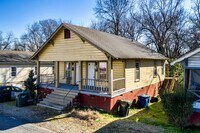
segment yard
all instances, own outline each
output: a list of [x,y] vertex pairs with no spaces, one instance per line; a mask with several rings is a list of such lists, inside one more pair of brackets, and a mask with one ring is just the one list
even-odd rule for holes
[[[20,108],[15,107],[15,102],[0,103],[0,114],[5,114],[10,115],[17,118],[23,119],[29,123],[33,123],[38,126],[49,129],[55,132],[89,132],[105,133],[114,132],[142,132],[147,133],[174,132],[181,133],[181,131],[168,123],[167,118],[162,108],[161,102],[153,104],[148,108],[144,109],[131,109],[129,117],[122,118],[102,112],[85,108],[80,108],[70,109],[65,112],[61,113],[53,110],[37,106],[31,106]],[[194,128],[188,128],[183,132],[199,132],[200,129]]]

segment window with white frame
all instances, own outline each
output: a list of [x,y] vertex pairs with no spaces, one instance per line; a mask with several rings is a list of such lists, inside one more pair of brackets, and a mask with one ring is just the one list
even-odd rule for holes
[[11,72],[11,76],[13,77],[17,75],[17,67],[13,66],[10,68]]
[[157,75],[157,63],[158,62],[154,61],[153,73],[153,77],[156,77]]
[[106,80],[107,78],[107,62],[99,62],[99,79],[102,80]]
[[71,63],[70,62],[66,62],[65,71],[65,77],[67,78],[71,78]]
[[139,81],[140,79],[140,63],[141,62],[137,61],[135,63],[135,81]]

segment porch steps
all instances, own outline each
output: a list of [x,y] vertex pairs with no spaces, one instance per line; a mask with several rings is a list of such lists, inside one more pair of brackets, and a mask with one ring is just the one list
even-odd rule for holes
[[42,101],[38,104],[36,105],[41,106],[53,109],[58,110],[60,111],[65,109],[67,107],[72,103],[74,98],[76,98],[77,94],[78,96],[78,91],[74,92],[75,91],[70,91],[69,93],[69,90],[59,89],[55,89],[57,90],[54,90],[51,94],[47,95],[47,97],[42,100],[44,101]]

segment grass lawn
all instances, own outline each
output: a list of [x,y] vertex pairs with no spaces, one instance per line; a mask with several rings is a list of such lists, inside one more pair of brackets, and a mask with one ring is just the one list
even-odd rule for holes
[[143,123],[151,125],[160,126],[164,128],[166,133],[200,133],[200,128],[196,128],[194,127],[188,128],[183,131],[180,130],[169,123],[166,115],[164,111],[163,110],[162,103],[160,102],[156,102],[158,103],[153,104],[147,108],[129,117],[129,119],[133,120],[134,121]]

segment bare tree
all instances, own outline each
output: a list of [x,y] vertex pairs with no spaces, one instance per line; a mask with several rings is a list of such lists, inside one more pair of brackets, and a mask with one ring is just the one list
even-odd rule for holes
[[3,44],[3,40],[4,41],[3,37],[2,33],[3,34],[1,30],[0,33],[0,48]]
[[46,40],[47,39],[51,36],[51,35],[62,22],[62,20],[56,20],[49,19],[45,20],[39,21],[39,24],[41,28],[41,33],[43,33],[43,34]]
[[8,32],[10,33],[7,33],[5,37],[0,36],[2,37],[0,38],[4,41],[1,42],[0,49],[3,50],[7,50],[11,49],[12,45],[14,41],[14,36],[12,32]]
[[[120,35],[121,33],[122,25],[122,21],[126,16],[130,8],[131,2],[130,0],[97,0],[97,4],[95,9],[94,7],[95,13],[96,15],[99,20],[96,24],[97,24],[101,26],[102,27],[98,27],[97,26],[95,27],[99,29],[103,27],[103,29],[100,29],[107,32],[112,33],[116,35]],[[96,25],[93,23],[92,27],[94,27]]]
[[142,28],[139,23],[130,17],[128,18],[124,18],[124,20],[122,22],[122,29],[121,36],[131,39],[133,42],[133,40],[138,41],[141,37],[142,32]]
[[60,20],[56,21],[58,20],[46,19],[48,20],[44,20],[37,22],[33,23],[32,25],[28,25],[27,29],[27,33],[23,34],[20,39],[21,41],[21,45],[23,46],[25,45],[27,50],[31,51],[35,51],[40,48],[40,47],[51,35],[61,23],[62,21]]
[[193,2],[194,4],[192,8],[193,13],[191,14],[190,18],[191,26],[189,27],[188,34],[189,32],[188,37],[188,45],[191,50],[199,47],[200,45],[200,0],[194,0]]
[[186,14],[182,5],[183,0],[144,0],[140,1],[138,6],[139,8],[137,12],[133,11],[131,14],[132,18],[138,22],[141,26],[144,33],[144,38],[147,45],[153,47],[159,52],[166,56],[167,57],[176,57],[182,54],[183,53],[181,53],[183,45],[181,41],[180,43],[180,37],[184,34],[180,35],[179,33],[182,33],[181,29],[184,29]]
[[20,39],[15,38],[12,50],[21,51],[26,51],[26,45],[23,43],[18,40]]

